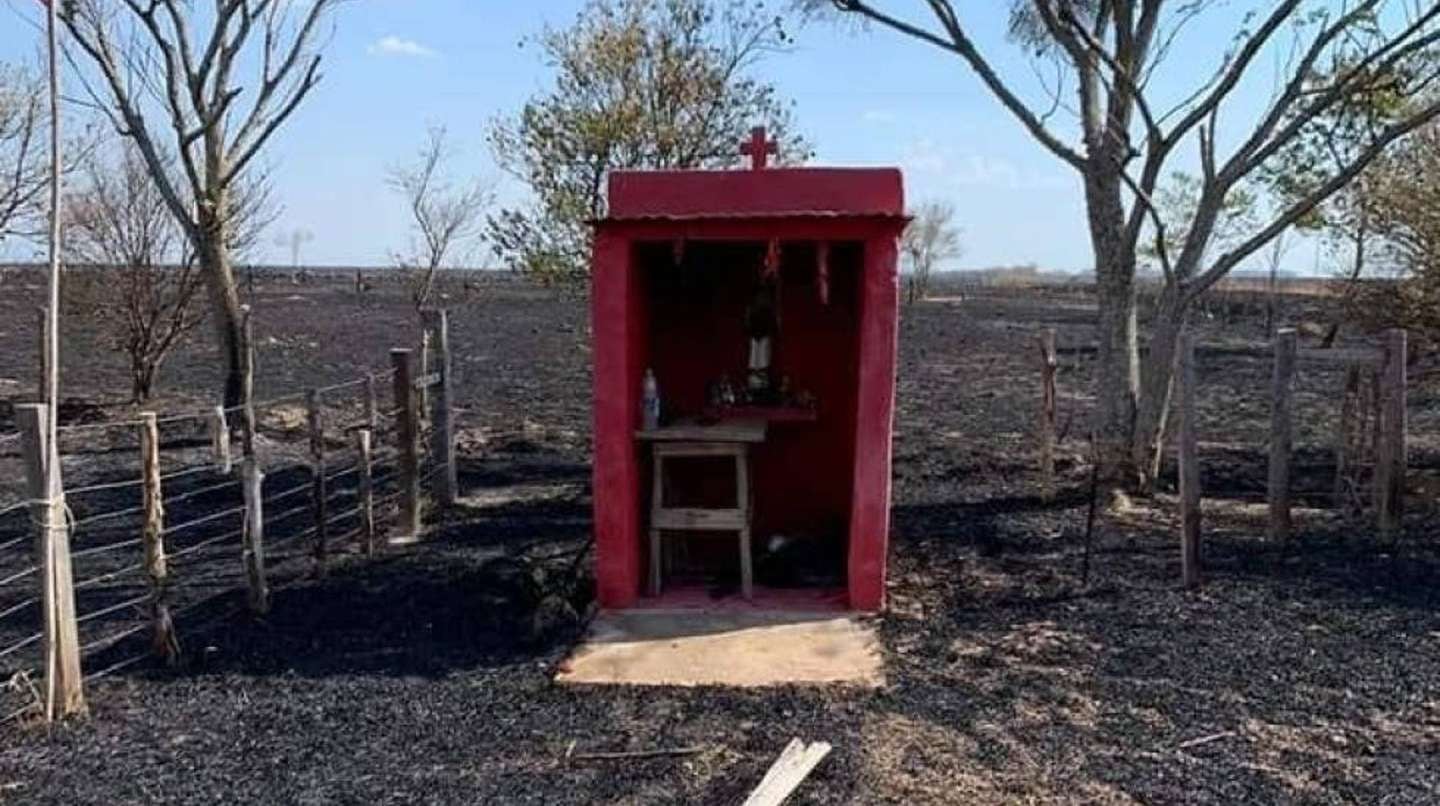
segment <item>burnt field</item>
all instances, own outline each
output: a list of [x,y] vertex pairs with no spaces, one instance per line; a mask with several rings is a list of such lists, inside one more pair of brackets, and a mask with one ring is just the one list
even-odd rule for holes
[[[1093,302],[1082,290],[945,291],[902,312],[889,607],[880,624],[888,683],[880,690],[561,689],[548,681],[576,631],[565,619],[540,632],[523,616],[530,592],[491,558],[528,557],[584,611],[583,550],[590,529],[588,313],[582,296],[501,280],[448,289],[459,386],[461,506],[437,516],[429,541],[367,558],[350,551],[317,579],[297,557],[264,620],[234,612],[244,592],[223,592],[178,622],[186,660],[175,670],[132,664],[89,684],[91,717],[52,729],[15,722],[0,727],[0,800],[10,802],[739,803],[792,735],[835,745],[792,801],[797,803],[1084,802],[1436,802],[1440,793],[1440,509],[1422,492],[1411,499],[1404,535],[1392,545],[1375,537],[1372,517],[1349,518],[1327,508],[1340,373],[1302,370],[1296,380],[1296,538],[1282,547],[1263,540],[1270,367],[1261,306],[1240,294],[1212,307],[1200,324],[1200,437],[1206,493],[1204,589],[1180,591],[1173,459],[1156,497],[1097,517],[1087,579],[1082,579],[1089,484],[1087,435],[1093,400]],[[271,398],[385,369],[388,349],[416,342],[416,319],[399,286],[383,284],[362,297],[342,281],[263,282],[256,298],[260,399]],[[65,334],[63,419],[70,425],[132,418],[124,362],[74,325]],[[24,399],[35,381],[33,310],[41,292],[13,272],[0,280],[0,399]],[[1041,398],[1035,334],[1046,326],[1060,331],[1060,493],[1042,502],[1032,432]],[[161,413],[208,408],[220,376],[206,330],[166,367]],[[1410,390],[1411,472],[1440,478],[1440,379],[1422,357]],[[103,484],[131,457],[128,447],[97,445],[76,431],[67,484]],[[569,747],[579,752],[706,746],[690,757],[566,762]],[[26,562],[25,522],[3,522],[15,544],[0,559],[0,579]],[[1323,322],[1323,298],[1287,298],[1282,322]],[[0,610],[33,594],[33,578],[0,586]],[[7,468],[0,507],[20,497],[20,480]],[[176,451],[204,452],[198,436],[175,430]],[[141,646],[120,642],[96,663],[122,660]],[[14,430],[9,407],[0,406],[0,436]],[[227,503],[200,501],[189,517]]]

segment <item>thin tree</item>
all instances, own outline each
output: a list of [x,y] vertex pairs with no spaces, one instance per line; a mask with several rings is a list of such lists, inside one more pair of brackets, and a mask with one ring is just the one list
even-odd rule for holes
[[[25,67],[0,62],[0,243],[14,237],[42,240],[47,213],[45,194],[49,187],[50,149],[48,144],[49,116],[46,99],[46,82]],[[82,130],[81,135],[68,138],[62,150],[61,174],[69,174],[93,152],[95,141],[90,132]]]
[[68,0],[62,15],[82,59],[94,72],[81,74],[91,99],[119,133],[133,141],[168,208],[196,256],[209,292],[211,313],[226,366],[224,396],[227,406],[239,404],[242,393],[242,308],[234,274],[234,234],[240,207],[235,196],[256,158],[321,79],[318,47],[327,14],[342,0],[215,0],[213,9],[202,11],[186,0]]
[[23,69],[0,63],[0,242],[23,228],[27,231],[36,219],[43,216],[42,204],[44,192],[48,185],[48,157],[44,142],[45,123],[43,84]]
[[753,0],[589,0],[568,29],[547,29],[536,39],[540,51],[556,71],[554,86],[530,99],[515,115],[496,120],[489,136],[499,166],[528,185],[535,198],[530,206],[503,209],[489,221],[488,234],[495,254],[513,268],[549,280],[573,279],[587,272],[590,230],[586,221],[605,215],[605,176],[613,169],[723,167],[739,161],[738,145],[754,125],[763,123],[777,142],[780,162],[802,161],[809,148],[794,132],[790,104],[780,98],[776,87],[753,76],[757,64],[789,42],[778,17]]
[[193,303],[202,285],[201,275],[178,226],[151,179],[145,163],[132,146],[122,149],[117,160],[92,159],[83,174],[83,187],[68,197],[66,255],[72,268],[64,288],[67,303],[83,317],[93,320],[110,344],[129,358],[132,402],[142,403],[151,399],[161,367],[168,356],[203,319],[203,310]]
[[[1274,212],[1240,243],[1208,255],[1226,198],[1307,131],[1313,121],[1378,81],[1397,82],[1400,94],[1413,98],[1436,79],[1429,52],[1440,39],[1440,4],[1369,0],[1320,5],[1302,0],[1278,0],[1257,14],[1245,15],[1228,47],[1219,51],[1213,72],[1197,71],[1192,59],[1172,64],[1173,45],[1191,23],[1208,12],[1233,14],[1226,4],[1208,0],[1016,0],[1010,34],[1051,77],[1047,102],[1029,102],[1019,86],[1034,76],[1029,69],[1009,75],[977,46],[970,26],[952,0],[927,0],[923,17],[900,10],[903,4],[881,0],[805,0],[804,5],[849,13],[952,54],[961,61],[1037,143],[1078,173],[1083,185],[1098,288],[1099,451],[1106,488],[1149,480],[1142,475],[1160,446],[1181,331],[1193,303],[1226,274],[1350,182],[1396,140],[1440,114],[1440,101],[1415,106],[1399,119],[1379,129],[1343,164],[1328,170],[1322,181]],[[1183,244],[1172,253],[1152,198],[1162,177],[1196,155],[1200,166],[1198,203]],[[1136,300],[1137,255],[1142,239],[1153,241],[1167,282],[1159,299],[1143,367],[1138,342]],[[1218,137],[1220,117],[1239,86],[1255,84],[1265,66],[1279,63],[1275,93],[1237,135]],[[1154,78],[1167,65],[1186,75],[1202,74],[1187,92],[1161,93]],[[1068,106],[1078,121],[1072,133],[1054,127],[1053,114]]]
[[462,246],[480,235],[484,222],[484,214],[494,198],[490,187],[480,180],[458,181],[450,178],[449,170],[456,155],[444,126],[431,127],[414,161],[392,167],[387,180],[392,189],[404,199],[409,211],[414,236],[409,252],[394,255],[397,266],[405,272],[415,307],[425,307],[432,297],[438,274],[450,264]]
[[910,304],[927,297],[933,269],[938,265],[957,258],[964,252],[961,243],[961,230],[954,224],[955,210],[953,202],[936,200],[922,203],[912,212],[912,219],[902,236],[901,247],[909,268],[908,277],[907,298]]

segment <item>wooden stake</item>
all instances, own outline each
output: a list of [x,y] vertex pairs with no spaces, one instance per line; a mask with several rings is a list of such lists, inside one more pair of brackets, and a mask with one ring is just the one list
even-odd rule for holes
[[262,488],[264,475],[260,468],[258,459],[252,456],[246,459],[242,466],[244,495],[246,510],[243,550],[243,560],[246,571],[249,609],[254,615],[263,615],[269,612],[270,600],[264,561],[264,524]]
[[212,450],[215,460],[217,472],[223,475],[229,475],[233,470],[230,446],[230,434],[225,409],[217,404],[214,408],[209,422]]
[[1407,380],[1407,335],[1404,329],[1392,329],[1385,332],[1385,359],[1381,370],[1380,385],[1381,389],[1378,416],[1380,423],[1377,441],[1376,477],[1375,489],[1378,526],[1382,536],[1394,538],[1402,525],[1405,477],[1407,472],[1406,443],[1407,417],[1406,384]]
[[1197,444],[1196,371],[1193,334],[1186,332],[1181,334],[1180,351],[1180,383],[1179,473],[1181,516],[1181,547],[1182,581],[1186,588],[1197,588],[1201,582],[1201,553],[1200,546],[1201,510],[1201,485]]
[[373,506],[372,431],[362,428],[355,432],[356,446],[359,459],[359,478],[358,485],[360,532],[364,552],[368,555],[374,555],[376,531]]
[[70,551],[70,537],[57,451],[50,441],[49,407],[39,404],[24,404],[16,407],[17,425],[21,428],[28,494],[32,502],[32,518],[39,527],[37,538],[37,557],[41,570],[41,600],[44,617],[43,655],[46,685],[45,714],[47,722],[55,719],[57,712],[62,717],[87,713],[81,670]]
[[142,535],[146,571],[151,591],[152,652],[167,665],[173,666],[179,661],[180,649],[168,605],[168,566],[164,544],[164,511],[162,482],[160,468],[160,445],[157,414],[145,411],[141,416],[140,432],[144,517]]
[[1276,543],[1289,540],[1292,530],[1290,485],[1293,444],[1292,419],[1293,378],[1295,370],[1298,341],[1297,331],[1291,328],[1277,330],[1274,342],[1274,355],[1268,484],[1269,522],[1269,538]]
[[306,395],[310,442],[312,477],[312,498],[314,514],[315,543],[314,548],[317,575],[325,575],[328,550],[327,475],[324,436],[323,402],[319,391],[312,389]]
[[37,389],[36,401],[45,404],[49,402],[48,389],[49,367],[49,336],[50,320],[49,311],[46,306],[37,307],[38,320],[38,339],[39,375]]
[[364,390],[365,397],[364,402],[366,427],[373,433],[378,430],[379,418],[377,380],[374,373],[366,374]]
[[255,439],[257,424],[253,393],[255,364],[255,352],[252,315],[248,306],[243,306],[241,364],[242,386],[242,453],[248,459],[253,459],[255,455]]
[[413,351],[406,349],[392,349],[391,356],[394,372],[394,402],[397,408],[398,477],[401,515],[394,542],[410,542],[418,539],[421,532],[422,511],[421,506],[418,449],[418,434],[419,430],[414,382],[415,357]]
[[433,460],[442,467],[436,476],[435,491],[438,501],[444,506],[453,506],[458,494],[458,474],[454,455],[453,412],[453,363],[450,351],[447,310],[437,309],[425,311],[426,331],[433,335],[431,343],[435,351],[434,365],[440,377],[436,393],[433,397],[431,448]]
[[[430,374],[432,362],[431,358],[433,335],[429,325],[430,308],[422,311],[422,322],[419,367],[419,377],[424,378]],[[417,413],[420,421],[424,422],[429,419],[431,392],[428,384],[421,387],[418,391]]]
[[1055,493],[1056,403],[1056,378],[1058,365],[1056,343],[1056,330],[1046,329],[1040,335],[1042,382],[1042,402],[1039,423],[1040,458],[1042,482],[1042,498],[1046,501],[1053,500]]
[[1356,364],[1347,365],[1342,391],[1341,410],[1335,438],[1335,470],[1332,493],[1332,507],[1342,513],[1347,513],[1350,507],[1351,473],[1351,464],[1360,454],[1355,445],[1355,437],[1361,429],[1363,408],[1360,398],[1360,366]]

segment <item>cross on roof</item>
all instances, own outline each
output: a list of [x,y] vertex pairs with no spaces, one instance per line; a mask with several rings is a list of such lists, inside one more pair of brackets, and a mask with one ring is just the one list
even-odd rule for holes
[[749,139],[740,145],[740,154],[751,157],[751,170],[762,170],[766,167],[769,155],[778,153],[778,144],[773,140],[767,140],[766,127],[761,126],[752,128]]

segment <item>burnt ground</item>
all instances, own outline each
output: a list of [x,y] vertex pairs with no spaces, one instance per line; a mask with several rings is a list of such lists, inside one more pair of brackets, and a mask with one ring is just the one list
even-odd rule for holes
[[[588,535],[588,361],[585,306],[577,297],[505,283],[450,301],[461,376],[462,484],[470,504],[445,515],[427,544],[376,558],[346,557],[323,580],[295,574],[264,621],[233,613],[234,594],[180,622],[187,660],[178,670],[131,666],[90,685],[91,717],[53,729],[13,724],[0,729],[0,799],[17,802],[738,803],[792,735],[835,744],[794,803],[1059,802],[1433,802],[1440,799],[1440,602],[1435,515],[1416,501],[1401,541],[1381,544],[1368,524],[1320,508],[1299,510],[1296,538],[1285,547],[1263,541],[1268,366],[1254,306],[1205,322],[1201,359],[1202,449],[1207,459],[1206,584],[1200,592],[1179,591],[1173,494],[1099,517],[1086,581],[1081,579],[1088,494],[1085,435],[1091,405],[1090,301],[1076,292],[996,291],[907,307],[902,329],[890,610],[880,622],[889,685],[875,692],[813,687],[767,691],[562,689],[548,682],[573,633],[562,628],[537,637],[496,610],[509,584],[484,561],[499,554],[534,556],[557,576],[573,565]],[[340,286],[266,284],[258,304],[263,398],[384,366],[386,349],[414,341],[409,312],[394,288],[359,303]],[[1054,503],[1039,500],[1030,428],[1037,404],[1033,333],[1057,326],[1062,347],[1062,488]],[[1297,488],[1323,492],[1339,378],[1315,372],[1300,375]],[[123,419],[124,374],[115,359],[67,333],[67,388],[118,391],[73,408],[77,416]],[[29,307],[10,276],[0,300],[0,378],[31,378]],[[1421,474],[1440,472],[1440,392],[1433,380],[1412,390],[1413,463]],[[167,410],[199,405],[215,383],[214,354],[201,346],[175,359]],[[577,752],[706,745],[698,756],[566,763],[571,743]],[[1314,300],[1291,300],[1286,318],[1304,319]]]

